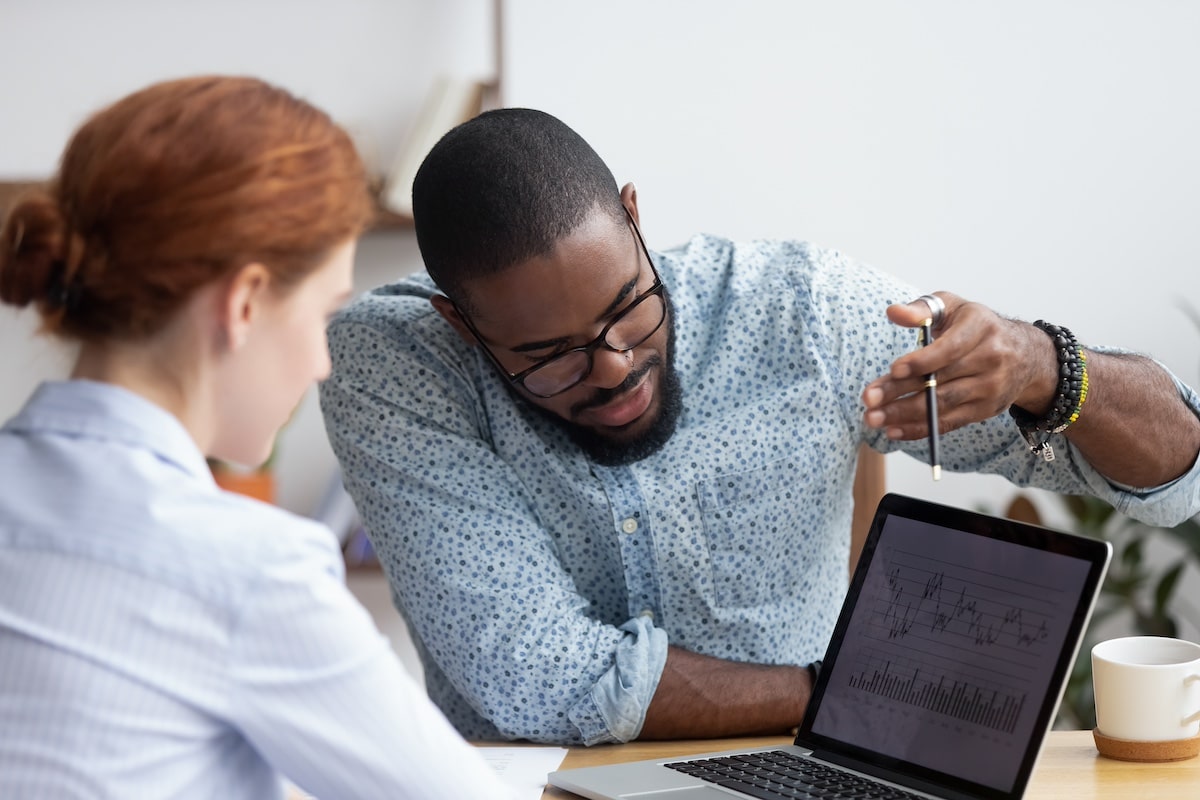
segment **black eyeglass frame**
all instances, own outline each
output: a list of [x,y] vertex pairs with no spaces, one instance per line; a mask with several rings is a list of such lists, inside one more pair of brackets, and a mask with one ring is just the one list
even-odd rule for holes
[[[525,391],[534,396],[543,399],[554,397],[575,387],[590,375],[594,366],[594,353],[602,347],[620,353],[628,352],[644,343],[661,328],[668,314],[668,305],[662,295],[665,288],[635,220],[626,208],[626,215],[641,249],[649,264],[655,281],[650,288],[638,296],[607,323],[597,336],[585,345],[569,349],[541,361],[518,373],[509,372],[490,349],[468,315],[455,304],[455,310],[495,367],[510,383],[518,385]],[[640,340],[626,348],[618,349],[608,344],[606,338],[610,330],[644,302],[653,296],[659,296],[663,306],[662,315],[657,325]],[[587,356],[587,367],[575,381],[549,394],[535,392],[525,384],[526,377],[553,362],[582,351]]]

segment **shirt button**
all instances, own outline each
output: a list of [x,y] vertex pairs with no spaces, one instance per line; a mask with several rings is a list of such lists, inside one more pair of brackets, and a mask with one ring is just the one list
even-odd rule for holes
[[622,531],[627,534],[632,534],[637,530],[638,526],[637,520],[631,517],[624,520],[621,525]]

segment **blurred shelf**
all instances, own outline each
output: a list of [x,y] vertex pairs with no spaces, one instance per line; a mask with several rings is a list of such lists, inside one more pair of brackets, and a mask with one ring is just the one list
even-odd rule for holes
[[[379,199],[382,195],[382,181],[375,181],[372,188],[377,200],[377,218],[370,231],[400,231],[413,229],[413,223],[411,216],[398,214],[383,207]],[[6,216],[8,211],[20,196],[31,190],[44,186],[46,182],[28,180],[26,181],[0,181],[0,222]]]
[[411,215],[397,213],[385,207],[382,201],[384,194],[384,184],[383,179],[377,179],[372,184],[372,190],[376,199],[377,211],[377,218],[371,230],[378,231],[410,230],[415,226]]

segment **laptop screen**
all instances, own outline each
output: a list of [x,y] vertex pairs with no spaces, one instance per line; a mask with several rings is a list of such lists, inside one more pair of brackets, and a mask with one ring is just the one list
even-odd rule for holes
[[797,742],[822,753],[833,750],[873,764],[985,796],[1019,796],[1025,786],[1054,713],[1109,555],[1106,543],[889,494],[881,504],[826,658],[822,674]]

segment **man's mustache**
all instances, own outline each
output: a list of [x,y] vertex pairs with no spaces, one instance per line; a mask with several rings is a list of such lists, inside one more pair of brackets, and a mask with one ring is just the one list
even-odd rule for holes
[[572,418],[589,409],[603,406],[636,387],[650,370],[661,364],[661,356],[653,355],[639,368],[631,372],[621,384],[615,387],[597,390],[592,396],[572,406],[570,411]]

